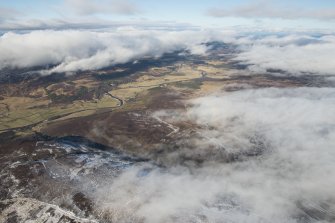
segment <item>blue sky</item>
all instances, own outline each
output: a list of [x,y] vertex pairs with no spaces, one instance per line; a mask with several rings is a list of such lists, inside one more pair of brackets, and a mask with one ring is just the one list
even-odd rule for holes
[[254,27],[273,28],[334,29],[335,25],[335,1],[331,0],[297,0],[293,1],[285,0],[236,0],[232,1],[224,0],[207,0],[203,1],[187,0],[171,0],[167,1],[149,0],[57,0],[32,0],[28,1],[24,0],[0,0],[0,12],[2,12],[2,17],[0,14],[0,23],[4,24],[9,23],[20,23],[29,24],[29,21],[43,21],[43,24],[53,20],[72,21],[113,21],[147,21],[156,22],[167,21],[179,23],[186,23],[198,26],[209,27],[246,26]]

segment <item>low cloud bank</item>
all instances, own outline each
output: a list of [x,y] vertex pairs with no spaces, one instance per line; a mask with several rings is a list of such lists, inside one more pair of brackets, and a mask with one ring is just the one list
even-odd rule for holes
[[[200,165],[167,164],[167,168],[162,170],[155,167],[134,167],[125,171],[121,176],[109,182],[104,179],[101,187],[93,193],[100,211],[107,219],[119,222],[242,222],[332,222],[335,218],[335,199],[334,192],[335,175],[334,171],[335,155],[335,90],[330,88],[311,88],[283,89],[269,88],[271,89],[248,90],[201,98],[191,101],[192,107],[178,119],[171,116],[168,120],[196,122],[200,127],[198,137],[191,136],[181,139],[185,144],[175,152],[183,156],[186,152],[194,157],[205,156],[204,162]],[[238,158],[225,161],[207,158],[210,152],[213,157],[225,154],[235,154]],[[262,148],[256,153],[248,153],[256,148]],[[160,112],[166,117],[168,113]]]
[[96,70],[109,66],[129,62],[148,57],[158,58],[165,53],[185,50],[193,54],[207,55],[212,47],[205,44],[213,41],[218,41],[236,45],[238,49],[233,60],[237,61],[242,64],[248,64],[248,70],[252,73],[267,73],[270,69],[283,71],[291,75],[335,75],[335,66],[333,55],[335,48],[335,36],[331,34],[324,35],[300,34],[245,34],[232,31],[194,30],[183,31],[149,30],[137,29],[129,27],[103,32],[93,31],[73,30],[53,31],[49,30],[28,32],[23,34],[9,32],[0,36],[0,69],[7,68],[21,68],[53,65],[48,69],[44,70],[44,74],[63,72],[74,72],[84,70]]
[[82,70],[93,70],[116,64],[129,62],[146,57],[159,57],[166,53],[182,50],[186,50],[195,54],[205,54],[207,49],[203,44],[215,38],[208,32],[179,31],[181,32],[136,30],[131,28],[127,29],[122,28],[115,31],[105,32],[79,31],[35,31],[23,34],[11,33],[6,33],[0,37],[0,68],[11,67],[16,67],[20,68],[37,66],[56,65],[55,67],[46,71],[46,74],[54,72],[72,72]]
[[244,47],[239,55],[234,59],[243,63],[250,64],[249,69],[254,72],[266,72],[267,69],[276,69],[288,72],[294,75],[300,75],[306,73],[321,75],[335,75],[335,66],[333,53],[335,50],[335,39],[334,35],[327,35],[319,37],[308,35],[286,35],[282,36],[267,36],[260,38],[247,37],[238,39],[236,43]]

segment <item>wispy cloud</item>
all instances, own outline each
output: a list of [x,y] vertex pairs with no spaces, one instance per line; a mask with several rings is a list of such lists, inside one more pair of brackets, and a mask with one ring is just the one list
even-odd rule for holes
[[15,16],[22,15],[22,13],[14,9],[10,8],[0,7],[0,22],[7,20],[11,20],[15,18],[17,17]]
[[216,17],[234,17],[257,18],[270,18],[293,19],[304,19],[308,18],[311,19],[330,20],[328,19],[335,20],[335,8],[314,8],[316,9],[298,8],[290,5],[284,6],[276,4],[272,1],[263,1],[255,1],[251,3],[246,4],[234,7],[229,9],[225,8],[211,8],[205,13],[209,16]]
[[143,29],[171,30],[183,30],[198,29],[198,27],[187,23],[179,23],[175,21],[156,21],[141,19],[134,21],[124,20],[126,21],[115,21],[100,19],[95,17],[93,18],[79,18],[75,17],[70,19],[48,19],[44,20],[40,19],[27,19],[23,20],[19,19],[15,20],[7,21],[0,22],[0,30],[5,31],[22,31],[45,30],[51,29],[54,30],[89,30],[114,29],[120,27],[130,26]]
[[100,0],[102,1],[94,0],[65,0],[65,2],[64,6],[77,14],[88,16],[86,15],[103,14],[118,14],[131,15],[140,12],[140,10],[138,6],[134,3],[127,0],[123,1],[124,0]]

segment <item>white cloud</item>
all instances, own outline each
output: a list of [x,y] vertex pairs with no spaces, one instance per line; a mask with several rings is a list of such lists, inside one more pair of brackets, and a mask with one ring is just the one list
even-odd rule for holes
[[155,57],[159,57],[166,53],[178,50],[188,50],[192,53],[199,54],[204,54],[206,49],[200,44],[214,39],[214,34],[209,32],[179,31],[157,31],[130,29],[122,29],[114,31],[104,32],[82,31],[52,31],[48,30],[42,31],[33,31],[25,34],[7,33],[0,37],[0,68],[9,67],[23,67],[42,66],[52,64],[56,66],[45,73],[58,72],[71,72],[81,70],[93,70],[102,68],[111,65],[128,62],[148,56]]
[[[169,168],[162,170],[156,169],[143,175],[143,167],[134,167],[126,171],[119,177],[110,182],[104,178],[99,189],[94,193],[99,213],[116,222],[223,222],[250,222],[254,223],[265,222],[291,223],[306,222],[330,222],[334,219],[335,201],[334,189],[335,177],[334,169],[335,157],[335,102],[335,90],[330,88],[313,88],[281,89],[269,88],[271,89],[249,90],[201,98],[191,101],[193,105],[184,116],[183,120],[197,122],[201,127],[197,138],[184,138],[184,147],[180,147],[177,152],[181,157],[186,149],[195,159],[203,154],[205,162],[199,166],[181,166],[177,163],[165,163]],[[261,153],[230,161],[210,159],[208,150],[218,156],[231,153],[241,156],[256,147],[263,147]]]
[[130,27],[117,28],[107,31],[77,31],[71,30],[53,31],[49,30],[35,31],[20,34],[11,32],[6,33],[0,37],[0,69],[7,67],[25,67],[55,65],[52,69],[44,71],[45,75],[54,72],[75,72],[81,70],[97,70],[111,65],[129,62],[146,57],[159,57],[166,53],[182,50],[187,50],[194,54],[206,55],[208,48],[204,43],[212,41],[223,41],[230,44],[236,44],[239,50],[235,54],[234,60],[242,64],[249,64],[248,69],[254,73],[265,73],[270,69],[281,70],[287,72],[291,75],[301,75],[308,73],[315,75],[335,75],[335,64],[333,60],[333,53],[335,49],[335,38],[333,34],[317,36],[308,34],[263,35],[255,34],[241,35],[237,37],[237,32],[227,31],[199,30],[168,31],[168,23],[165,30],[149,29],[154,24],[148,24],[148,29],[143,27],[139,29]]
[[233,42],[241,46],[242,52],[236,55],[235,61],[236,60],[246,64],[250,64],[249,69],[257,73],[264,73],[268,69],[276,69],[286,71],[293,75],[300,75],[304,73],[309,73],[319,75],[335,75],[335,66],[333,53],[335,49],[335,39],[334,35],[329,35],[318,37],[314,37],[310,35],[300,34],[302,35],[288,35],[281,36],[269,36],[253,38],[254,37],[247,37],[234,40]]

